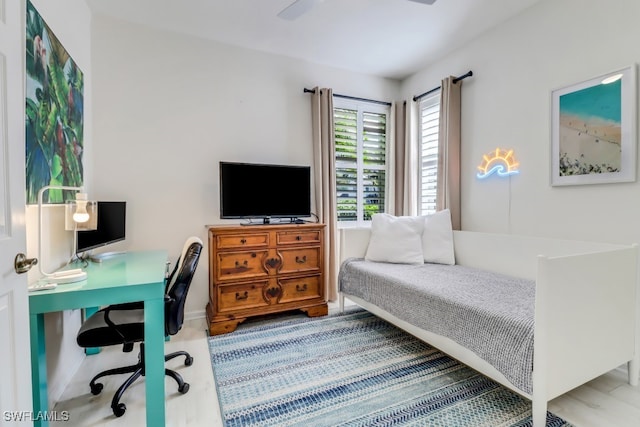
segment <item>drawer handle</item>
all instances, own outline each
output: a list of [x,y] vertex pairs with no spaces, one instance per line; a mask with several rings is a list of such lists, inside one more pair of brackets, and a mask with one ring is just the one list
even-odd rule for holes
[[299,241],[303,240],[302,239],[302,236],[298,235],[297,237],[296,235],[296,240]]
[[246,244],[247,240],[243,238],[240,240],[241,245],[242,244]]
[[269,297],[274,298],[278,297],[280,295],[281,291],[279,287],[271,287],[266,290],[266,293]]
[[266,260],[266,263],[269,267],[273,268],[277,267],[280,263],[280,260],[277,258],[270,258]]
[[308,288],[306,283],[305,283],[301,286],[298,284],[296,284],[296,291],[299,292],[303,292],[307,291]]
[[306,255],[302,257],[296,256],[295,260],[297,264],[302,264],[306,263],[307,259]]
[[248,261],[246,260],[245,259],[241,265],[239,261],[235,261],[235,264],[236,268],[244,267],[248,267]]
[[235,299],[239,301],[242,300],[247,300],[248,298],[248,291],[246,291],[242,294],[236,292],[235,297]]

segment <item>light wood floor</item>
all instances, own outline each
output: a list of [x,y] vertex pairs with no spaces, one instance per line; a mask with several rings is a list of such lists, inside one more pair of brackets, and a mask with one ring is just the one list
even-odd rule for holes
[[[90,393],[88,385],[91,377],[102,370],[135,362],[137,358],[136,350],[123,355],[119,346],[104,349],[99,355],[87,357],[54,409],[58,411],[69,411],[70,421],[50,424],[56,427],[83,426],[145,426],[144,380],[138,380],[125,394],[122,400],[127,406],[127,412],[120,418],[113,417],[110,407],[110,401],[114,392],[124,379],[124,375],[105,378],[103,392],[97,397]],[[178,393],[173,379],[166,379],[166,404],[167,426],[202,426],[213,427],[222,426],[208,349],[205,319],[186,321],[182,330],[166,344],[166,351],[186,350],[195,358],[192,367],[184,367],[182,358],[170,361],[167,366],[180,372],[190,385],[190,391],[184,395]],[[578,427],[640,427],[640,387],[632,387],[627,383],[626,375],[619,371],[612,371],[550,402],[549,410]]]
[[[94,375],[103,370],[136,363],[138,346],[130,353],[123,353],[120,346],[111,346],[103,349],[99,354],[86,357],[80,368],[63,394],[61,401],[54,406],[56,412],[69,411],[69,422],[50,423],[52,427],[62,427],[79,426],[85,427],[102,426],[114,427],[119,426],[142,426],[146,425],[145,414],[145,397],[144,378],[138,380],[126,391],[121,400],[127,407],[126,413],[120,418],[115,417],[110,409],[111,400],[115,391],[128,376],[116,375],[103,378],[104,389],[99,396],[92,396],[89,387],[89,382]],[[166,353],[182,350],[188,351],[194,359],[193,366],[184,367],[184,358],[180,357],[167,362],[166,366],[180,373],[190,385],[188,393],[183,395],[178,393],[175,381],[167,377],[165,381],[166,398],[166,425],[171,427],[192,426],[218,427],[222,425],[209,353],[205,319],[200,319],[185,322],[181,331],[165,344]]]

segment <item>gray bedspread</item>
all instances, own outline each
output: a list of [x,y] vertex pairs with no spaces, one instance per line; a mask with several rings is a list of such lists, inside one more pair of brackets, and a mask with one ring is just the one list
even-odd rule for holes
[[361,259],[348,259],[341,266],[339,277],[340,291],[358,297],[417,327],[449,338],[475,353],[494,367],[519,389],[531,394],[532,388],[531,379],[533,360],[535,281],[511,277],[487,271],[456,265],[451,266],[435,264],[413,265],[368,262]]

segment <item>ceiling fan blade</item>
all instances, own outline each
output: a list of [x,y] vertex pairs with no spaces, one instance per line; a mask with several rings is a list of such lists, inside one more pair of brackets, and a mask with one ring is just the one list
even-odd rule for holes
[[432,5],[437,0],[408,0],[411,1],[416,2],[418,3]]
[[318,0],[296,0],[284,9],[279,12],[277,16],[283,19],[288,20],[295,20],[309,11],[314,7]]

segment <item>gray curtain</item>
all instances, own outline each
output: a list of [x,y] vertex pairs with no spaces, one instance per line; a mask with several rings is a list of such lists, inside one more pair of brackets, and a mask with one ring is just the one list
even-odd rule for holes
[[312,109],[313,154],[314,168],[315,198],[316,211],[320,222],[325,224],[324,254],[325,266],[325,296],[330,301],[337,300],[337,279],[339,264],[336,195],[335,166],[335,150],[333,114],[333,100],[332,89],[315,87],[311,97]]
[[417,144],[415,126],[415,101],[405,101],[403,102],[395,102],[392,107],[392,123],[394,127],[392,147],[394,147],[393,165],[394,211],[395,215],[417,215],[418,180],[419,174],[417,156]]
[[437,190],[436,205],[436,210],[449,209],[451,213],[452,226],[454,230],[461,230],[460,160],[461,138],[461,90],[462,80],[453,83],[454,77],[450,76],[442,80],[441,88],[439,129]]

